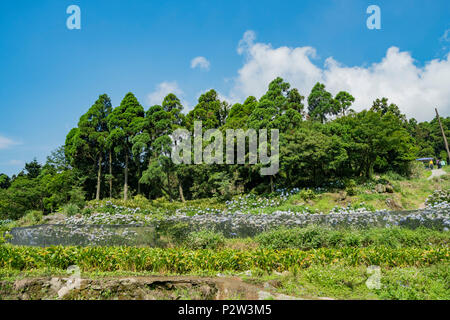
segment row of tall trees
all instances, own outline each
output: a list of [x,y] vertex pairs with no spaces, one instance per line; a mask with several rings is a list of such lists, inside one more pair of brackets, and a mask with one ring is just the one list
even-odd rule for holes
[[[201,95],[196,106],[186,114],[178,97],[169,93],[161,103],[145,110],[132,93],[126,94],[119,106],[114,108],[109,97],[103,93],[79,120],[78,125],[67,134],[65,145],[54,152],[42,166],[35,161],[28,163],[20,174],[10,178],[4,174],[0,175],[0,211],[20,212],[32,203],[32,208],[52,212],[65,203],[83,199],[122,198],[126,200],[131,196],[141,194],[151,199],[162,197],[181,200],[215,196],[227,197],[238,192],[270,192],[277,188],[320,186],[328,183],[357,177],[370,178],[374,172],[394,171],[407,176],[411,160],[418,156],[444,157],[444,147],[437,120],[419,123],[414,119],[407,120],[398,107],[385,98],[377,99],[369,109],[357,113],[351,109],[354,97],[344,90],[333,96],[323,84],[317,83],[306,98],[281,78],[277,78],[269,84],[267,92],[259,99],[250,95],[244,102],[232,105],[220,100],[216,90],[211,90]],[[195,121],[202,121],[203,130],[215,128],[224,131],[230,129],[280,129],[280,170],[275,176],[262,176],[259,171],[262,165],[238,164],[233,165],[217,164],[173,164],[170,155],[172,142],[171,135],[176,128],[185,128],[192,132]],[[450,135],[450,117],[441,119],[446,135]],[[203,141],[203,147],[212,142]]]
[[[354,98],[350,93],[343,91],[334,96],[319,82],[313,87],[307,99],[281,78],[277,78],[269,84],[267,91],[259,100],[251,95],[242,103],[232,105],[220,100],[216,91],[211,90],[201,95],[196,106],[186,114],[182,113],[183,107],[179,99],[173,94],[167,95],[160,105],[151,106],[146,112],[132,93],[127,94],[118,107],[112,108],[108,95],[102,95],[80,119],[78,126],[68,134],[65,147],[67,157],[72,167],[85,177],[84,188],[89,196],[96,199],[121,196],[126,200],[130,194],[143,194],[150,198],[165,196],[170,199],[203,197],[226,192],[233,189],[247,191],[255,188],[262,191],[271,191],[277,186],[296,187],[318,185],[337,179],[359,176],[369,177],[376,171],[393,170],[406,175],[409,162],[422,152],[415,144],[414,122],[408,122],[397,106],[385,98],[377,99],[369,110],[357,113],[351,109]],[[280,172],[275,176],[266,177],[259,175],[260,165],[175,165],[170,159],[171,141],[170,135],[176,128],[186,128],[192,132],[194,121],[202,121],[203,130],[212,129],[270,129],[275,128],[280,130]]]

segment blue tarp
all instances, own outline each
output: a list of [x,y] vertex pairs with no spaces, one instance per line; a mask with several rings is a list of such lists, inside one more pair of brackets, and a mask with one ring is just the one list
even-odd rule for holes
[[434,160],[434,158],[418,158],[420,159],[416,159],[416,161],[421,161],[430,160]]

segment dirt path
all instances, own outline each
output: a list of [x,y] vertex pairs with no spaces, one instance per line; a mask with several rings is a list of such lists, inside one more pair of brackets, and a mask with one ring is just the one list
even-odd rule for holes
[[431,180],[432,178],[441,176],[447,174],[445,173],[447,172],[442,169],[435,169],[431,171],[433,172],[432,173],[430,177],[428,177],[428,180]]
[[258,285],[245,282],[239,277],[210,277],[176,276],[165,277],[156,276],[152,277],[109,277],[92,279],[88,278],[79,279],[75,282],[69,278],[61,277],[49,277],[29,278],[7,281],[0,281],[0,295],[1,299],[37,300],[46,299],[119,300],[190,300],[223,300],[227,299],[250,300],[263,300],[267,299],[284,300],[321,300],[330,298],[308,297],[295,297],[277,293],[275,288],[268,283],[262,285]]

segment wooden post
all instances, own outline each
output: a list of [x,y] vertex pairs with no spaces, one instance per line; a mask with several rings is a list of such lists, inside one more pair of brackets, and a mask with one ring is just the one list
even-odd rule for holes
[[448,159],[447,163],[449,163],[450,161],[450,152],[447,140],[440,118],[437,108],[435,108],[436,113],[439,123],[441,131],[444,141],[444,142],[446,149],[448,157]]

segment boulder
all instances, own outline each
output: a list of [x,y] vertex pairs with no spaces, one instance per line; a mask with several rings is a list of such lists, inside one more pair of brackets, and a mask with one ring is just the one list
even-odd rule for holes
[[386,188],[385,186],[381,184],[377,184],[375,187],[375,191],[379,193],[382,193],[386,192]]
[[400,204],[396,201],[393,199],[390,198],[386,199],[386,205],[392,210],[402,210],[403,208],[401,204]]

